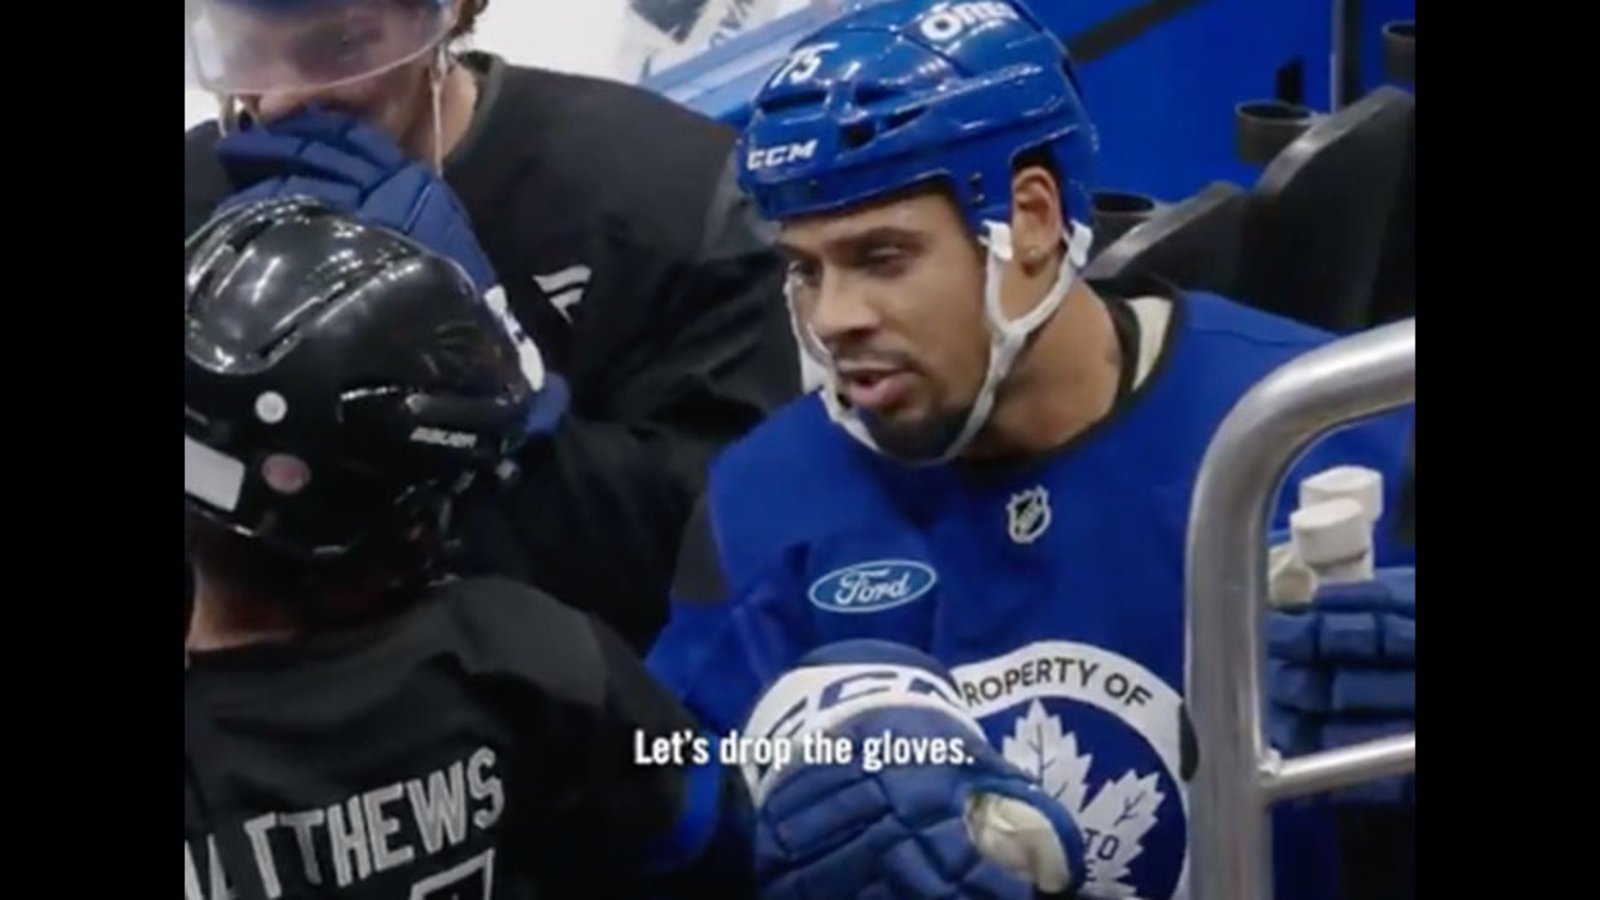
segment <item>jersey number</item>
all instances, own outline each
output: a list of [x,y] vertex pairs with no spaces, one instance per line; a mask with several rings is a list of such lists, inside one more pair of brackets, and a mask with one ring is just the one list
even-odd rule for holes
[[838,43],[823,43],[800,48],[781,66],[772,79],[772,84],[776,85],[787,78],[790,84],[801,84],[815,76],[820,67],[825,52],[838,48]]
[[408,900],[490,900],[492,890],[494,850],[491,849],[447,870],[414,883]]

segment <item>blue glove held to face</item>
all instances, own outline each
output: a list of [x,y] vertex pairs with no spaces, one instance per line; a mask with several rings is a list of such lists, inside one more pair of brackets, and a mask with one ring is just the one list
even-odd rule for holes
[[530,385],[539,392],[525,425],[528,437],[554,432],[568,410],[570,392],[563,378],[546,372],[540,351],[509,309],[505,293],[458,197],[438,173],[425,163],[409,159],[384,132],[349,117],[313,109],[265,125],[253,124],[220,140],[217,151],[221,164],[239,191],[223,200],[218,210],[283,196],[308,196],[328,203],[367,223],[389,228],[460,264],[516,344]]
[[[1276,610],[1268,615],[1267,727],[1273,744],[1286,755],[1297,756],[1415,730],[1415,569],[1409,567],[1379,570],[1373,581],[1322,586],[1309,608]],[[1393,802],[1410,798],[1412,778],[1380,781],[1338,792],[1339,799]]]
[[[1030,898],[1047,891],[1066,896],[1086,871],[1081,834],[1067,811],[997,753],[964,709],[949,674],[931,658],[903,646],[877,641],[848,641],[817,650],[777,682],[760,701],[746,731],[749,736],[787,738],[791,761],[743,767],[757,805],[756,870],[765,900],[800,900],[818,897],[906,898]],[[802,755],[819,741],[851,748],[849,762],[808,760]]]
[[323,200],[370,223],[394,229],[462,265],[483,294],[500,282],[472,230],[470,220],[452,189],[428,164],[408,158],[382,131],[349,117],[312,109],[266,125],[253,124],[220,140],[216,149],[223,168],[239,192],[225,199],[219,209],[280,196],[301,195]]

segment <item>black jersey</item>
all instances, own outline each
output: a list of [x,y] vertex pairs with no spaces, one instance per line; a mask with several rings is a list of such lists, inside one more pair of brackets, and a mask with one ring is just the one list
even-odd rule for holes
[[647,880],[648,850],[683,830],[686,816],[708,821],[691,797],[720,794],[719,819],[740,834],[748,826],[745,794],[733,770],[712,771],[718,789],[693,793],[685,766],[637,764],[637,742],[697,732],[693,721],[608,628],[526,586],[502,579],[456,581],[387,623],[296,641],[191,655],[185,685],[186,726],[185,851],[187,900],[335,897],[428,900],[555,897],[734,896],[747,886],[743,852],[702,859],[679,874],[677,886]]
[[[445,177],[460,196],[519,321],[539,345],[550,368],[566,376],[575,394],[571,418],[555,439],[527,449],[520,489],[502,508],[469,511],[466,572],[503,574],[530,581],[565,602],[595,611],[641,648],[665,620],[665,599],[681,534],[712,455],[798,391],[798,362],[782,298],[783,261],[770,247],[770,231],[735,185],[734,131],[645,90],[614,82],[507,65],[491,55],[474,53],[464,59],[480,79],[479,107],[464,139],[445,162]],[[208,122],[186,135],[186,228],[191,233],[232,189],[215,157],[216,125]]]

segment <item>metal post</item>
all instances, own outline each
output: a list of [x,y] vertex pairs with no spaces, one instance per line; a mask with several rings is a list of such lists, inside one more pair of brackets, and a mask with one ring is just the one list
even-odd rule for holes
[[1273,801],[1414,770],[1415,738],[1410,735],[1284,761],[1267,747],[1263,729],[1261,677],[1264,653],[1261,623],[1267,603],[1267,527],[1274,501],[1288,468],[1307,447],[1332,430],[1411,403],[1415,392],[1415,319],[1410,319],[1339,340],[1294,360],[1267,377],[1242,398],[1219,428],[1201,465],[1190,514],[1186,566],[1186,695],[1198,741],[1198,768],[1189,789],[1191,900],[1272,900],[1268,815]]
[[1330,113],[1336,112],[1359,99],[1363,95],[1362,48],[1364,13],[1362,0],[1332,0],[1330,58]]
[[1346,15],[1347,17],[1347,0],[1332,0],[1331,6],[1330,55],[1330,112],[1336,112],[1347,105],[1346,86],[1346,61],[1348,53]]

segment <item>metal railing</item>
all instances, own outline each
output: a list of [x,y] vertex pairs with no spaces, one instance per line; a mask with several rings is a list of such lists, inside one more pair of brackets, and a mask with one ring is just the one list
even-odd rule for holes
[[1270,749],[1264,736],[1261,680],[1264,652],[1262,624],[1267,606],[1267,527],[1275,497],[1291,464],[1314,442],[1331,431],[1406,405],[1415,395],[1415,319],[1410,319],[1345,338],[1291,361],[1259,383],[1232,410],[1213,439],[1199,473],[1189,521],[1186,563],[1186,696],[1198,742],[1198,765],[1189,789],[1190,900],[1272,900],[1269,809],[1276,801],[1414,771],[1415,733],[1285,760]]

